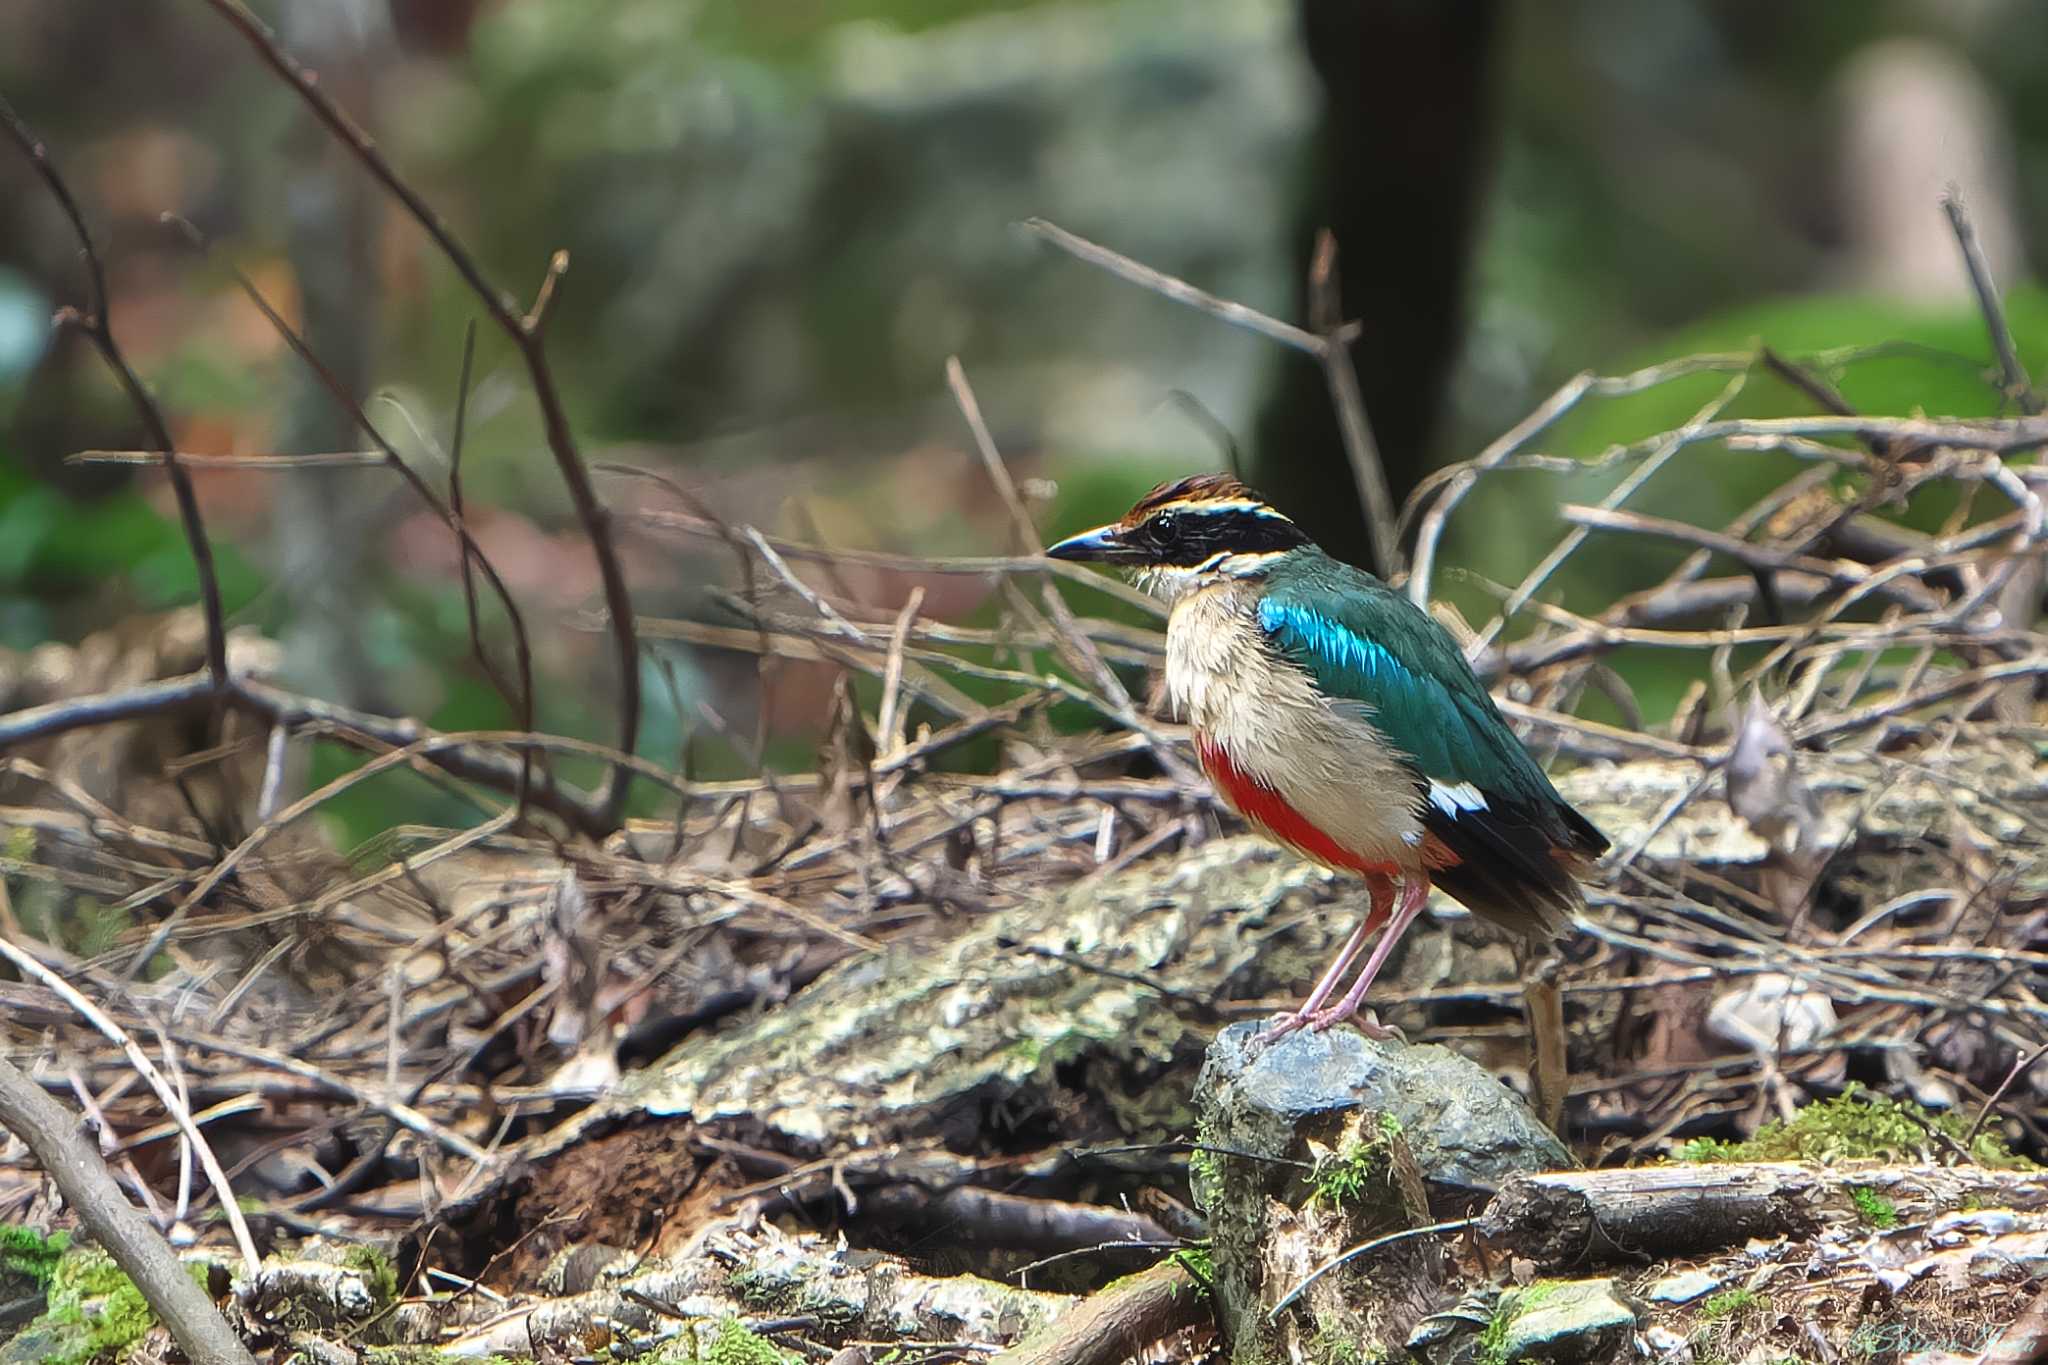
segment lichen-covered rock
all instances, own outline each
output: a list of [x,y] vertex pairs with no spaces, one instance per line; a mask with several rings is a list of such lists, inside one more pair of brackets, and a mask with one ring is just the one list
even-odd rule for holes
[[1499,1365],[1527,1361],[1558,1365],[1597,1365],[1628,1358],[1641,1319],[1611,1278],[1575,1281],[1547,1280],[1499,1291],[1487,1286],[1422,1320],[1404,1344],[1410,1355],[1431,1365]]
[[1498,1332],[1498,1358],[1513,1362],[1528,1360],[1565,1365],[1586,1365],[1617,1360],[1629,1349],[1639,1321],[1635,1310],[1621,1297],[1614,1280],[1606,1278],[1568,1282],[1541,1282],[1502,1295],[1500,1326],[1488,1330]]
[[1187,1003],[1258,991],[1271,980],[1305,977],[1349,927],[1345,914],[1302,915],[1304,909],[1355,895],[1355,886],[1277,852],[1257,838],[1219,839],[1175,861],[1155,861],[982,920],[943,943],[906,942],[834,969],[789,1002],[741,1027],[689,1039],[655,1066],[631,1076],[577,1121],[558,1127],[530,1157],[542,1158],[630,1115],[739,1122],[764,1145],[795,1151],[848,1150],[888,1143],[936,1140],[956,1150],[972,1150],[994,1114],[1011,1121],[1093,1105],[1096,1120],[1141,1141],[1185,1134],[1194,1121],[1188,1085],[1214,1023]]
[[[1464,1187],[1490,1186],[1514,1173],[1564,1165],[1569,1155],[1512,1094],[1480,1066],[1439,1046],[1372,1043],[1350,1029],[1297,1034],[1266,1044],[1261,1023],[1227,1028],[1212,1045],[1197,1085],[1200,1149],[1191,1161],[1196,1198],[1210,1221],[1218,1314],[1236,1361],[1303,1359],[1334,1362],[1401,1348],[1413,1324],[1437,1299],[1442,1256],[1433,1237],[1390,1235],[1431,1222],[1425,1180]],[[1370,1242],[1375,1250],[1332,1265],[1342,1251]]]
[[1248,1022],[1223,1030],[1211,1048],[1198,1086],[1204,1106],[1228,1104],[1239,1111],[1234,1123],[1256,1125],[1269,1142],[1294,1133],[1319,1114],[1365,1109],[1397,1119],[1424,1177],[1444,1184],[1491,1189],[1512,1175],[1573,1165],[1564,1145],[1535,1119],[1522,1100],[1477,1064],[1438,1044],[1373,1043],[1349,1028],[1291,1034],[1270,1047],[1258,1041],[1264,1025]]

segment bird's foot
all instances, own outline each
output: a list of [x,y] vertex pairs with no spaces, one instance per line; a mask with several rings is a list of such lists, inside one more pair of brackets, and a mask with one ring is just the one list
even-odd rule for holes
[[1309,1011],[1289,1011],[1281,1015],[1266,1029],[1260,1033],[1255,1041],[1260,1045],[1269,1045],[1300,1029],[1313,1023],[1316,1015]]
[[1339,1023],[1348,1021],[1367,1038],[1376,1041],[1396,1041],[1406,1043],[1406,1036],[1399,1028],[1381,1024],[1372,1010],[1344,1011],[1335,1006],[1317,1010],[1290,1011],[1279,1016],[1256,1040],[1260,1045],[1269,1045],[1291,1033],[1305,1028],[1312,1032],[1321,1033]]
[[1339,1023],[1349,1021],[1365,1037],[1374,1041],[1396,1041],[1406,1044],[1405,1034],[1397,1027],[1381,1024],[1372,1010],[1345,1011],[1337,1006],[1316,1012],[1306,1019],[1306,1026],[1315,1032],[1323,1032]]

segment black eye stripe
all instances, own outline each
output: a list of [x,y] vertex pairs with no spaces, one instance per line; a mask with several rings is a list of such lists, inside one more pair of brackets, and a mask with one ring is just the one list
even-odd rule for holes
[[1194,567],[1217,553],[1261,553],[1282,551],[1308,544],[1308,538],[1290,521],[1274,512],[1239,507],[1210,510],[1185,508],[1159,513],[1144,523],[1142,530],[1148,546],[1160,563],[1180,567]]

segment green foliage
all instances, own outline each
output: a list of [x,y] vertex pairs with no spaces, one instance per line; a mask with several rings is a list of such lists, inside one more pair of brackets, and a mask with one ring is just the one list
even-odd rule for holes
[[[1801,1109],[1790,1123],[1768,1123],[1746,1142],[1729,1142],[1705,1138],[1689,1140],[1676,1150],[1677,1159],[1689,1162],[1720,1162],[1798,1160],[1824,1163],[1863,1159],[1914,1161],[1942,1145],[1941,1138],[1960,1146],[1968,1132],[1969,1122],[1959,1115],[1934,1113],[1914,1104],[1865,1090],[1853,1083],[1838,1097],[1813,1102]],[[1981,1131],[1969,1145],[1969,1157],[1988,1168],[2032,1169],[2036,1163],[2013,1153],[2000,1137]]]
[[1212,1291],[1215,1273],[1210,1246],[1206,1242],[1182,1248],[1172,1253],[1170,1259],[1180,1264],[1205,1294]]
[[748,1330],[736,1319],[727,1318],[720,1323],[716,1335],[705,1355],[706,1365],[787,1365],[789,1358],[770,1341]]
[[1714,1322],[1733,1318],[1761,1307],[1764,1301],[1756,1291],[1744,1288],[1723,1291],[1710,1296],[1701,1307],[1700,1317],[1703,1322]]
[[46,1235],[26,1226],[0,1223],[0,1270],[25,1277],[41,1287],[48,1287],[62,1257],[71,1244],[69,1234],[61,1231]]
[[1866,1223],[1879,1230],[1884,1230],[1896,1226],[1899,1220],[1896,1205],[1889,1199],[1869,1187],[1856,1186],[1849,1189],[1850,1197],[1859,1214]]

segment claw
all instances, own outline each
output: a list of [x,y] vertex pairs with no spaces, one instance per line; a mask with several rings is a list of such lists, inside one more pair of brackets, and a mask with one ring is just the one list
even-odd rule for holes
[[1307,1027],[1316,1032],[1323,1032],[1348,1018],[1354,1027],[1367,1038],[1374,1041],[1395,1041],[1405,1044],[1407,1040],[1403,1031],[1397,1027],[1381,1024],[1372,1010],[1362,1010],[1348,1016],[1335,1007],[1318,1012],[1306,1021]]

